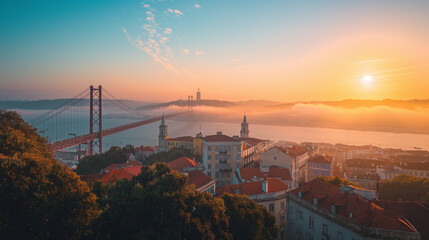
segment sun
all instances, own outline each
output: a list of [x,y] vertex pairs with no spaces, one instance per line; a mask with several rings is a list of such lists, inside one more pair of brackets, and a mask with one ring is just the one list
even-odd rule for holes
[[368,75],[364,75],[366,76],[362,77],[361,81],[365,84],[367,85],[371,83],[373,79],[372,76]]

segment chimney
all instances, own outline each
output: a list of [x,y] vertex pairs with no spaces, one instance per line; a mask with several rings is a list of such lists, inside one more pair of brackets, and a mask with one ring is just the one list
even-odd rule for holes
[[269,189],[268,188],[268,180],[266,176],[265,176],[263,181],[262,184],[262,191],[265,193],[267,193]]
[[218,135],[222,135],[222,131],[218,131],[217,134]]

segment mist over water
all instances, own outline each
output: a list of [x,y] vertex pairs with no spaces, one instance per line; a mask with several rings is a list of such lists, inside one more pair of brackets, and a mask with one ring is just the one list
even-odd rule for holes
[[[383,118],[382,112],[391,114],[391,109],[377,109],[362,109],[360,113],[354,113],[350,111],[346,117],[340,115],[322,111],[325,107],[313,109],[318,106],[298,106],[297,109],[282,112],[276,111],[245,111],[234,109],[226,109],[201,107],[195,109],[192,121],[187,121],[191,116],[183,115],[174,119],[166,119],[169,137],[188,136],[194,136],[201,131],[205,135],[212,135],[219,131],[231,136],[239,134],[243,113],[247,114],[251,137],[276,141],[311,142],[340,143],[352,145],[371,145],[386,148],[393,148],[412,149],[416,147],[429,150],[429,134],[398,133],[390,132],[338,129],[323,127],[314,127],[271,125],[284,119],[287,123],[287,115],[293,119],[304,118],[314,118],[311,116],[325,117],[326,122],[333,121],[337,118],[342,118],[336,120],[345,122],[353,120],[353,117],[360,118],[364,117]],[[156,122],[103,138],[104,150],[108,150],[112,146],[123,146],[130,143],[135,146],[146,145],[154,146],[158,144],[159,122]],[[106,115],[103,119],[106,128],[138,121],[138,118],[128,117],[124,114]],[[41,111],[19,111],[25,120],[31,119],[41,113]],[[151,111],[150,115],[154,116],[178,110],[174,107]],[[425,113],[418,113],[414,112],[412,117],[427,117]],[[297,113],[306,109],[307,115]],[[79,120],[85,124],[88,118],[83,118]],[[266,124],[256,123],[265,120]],[[388,119],[392,115],[388,115],[383,117]],[[310,122],[300,121],[301,124]],[[371,122],[365,119],[365,123]],[[53,140],[53,136],[48,135]],[[393,112],[397,114],[398,110]]]

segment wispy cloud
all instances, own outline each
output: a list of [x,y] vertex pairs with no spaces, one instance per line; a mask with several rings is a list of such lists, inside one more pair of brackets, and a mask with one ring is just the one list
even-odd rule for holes
[[171,34],[172,30],[171,28],[165,28],[164,32],[158,30],[162,30],[156,20],[156,10],[151,8],[150,5],[142,3],[144,8],[146,8],[146,22],[142,26],[143,30],[136,39],[133,39],[125,28],[122,29],[127,38],[130,43],[151,57],[155,62],[159,64],[168,71],[174,73],[180,73],[180,71],[176,68],[172,62],[173,60],[173,54],[170,47],[166,44],[169,38],[162,34]]
[[176,10],[172,9],[167,9],[167,11],[174,14],[178,17],[180,17],[180,16],[184,14],[179,10],[175,9]]
[[203,55],[206,53],[203,51],[195,51],[194,55],[197,56]]
[[170,28],[166,28],[164,32],[166,34],[171,34],[172,33],[172,29]]
[[196,8],[200,8],[202,7],[198,4],[194,4],[194,7]]
[[189,53],[189,49],[183,49],[183,54],[187,55]]

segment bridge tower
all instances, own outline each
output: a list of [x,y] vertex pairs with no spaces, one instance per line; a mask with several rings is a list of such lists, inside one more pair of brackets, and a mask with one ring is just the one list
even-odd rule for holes
[[97,89],[96,87],[95,89],[91,84],[90,89],[90,133],[94,133],[94,130],[98,130],[98,137],[97,135],[98,140],[94,140],[89,142],[89,155],[93,156],[94,152],[94,147],[97,146],[99,154],[103,154],[102,145],[103,145],[102,140],[103,135],[102,132],[102,87],[100,84]]

